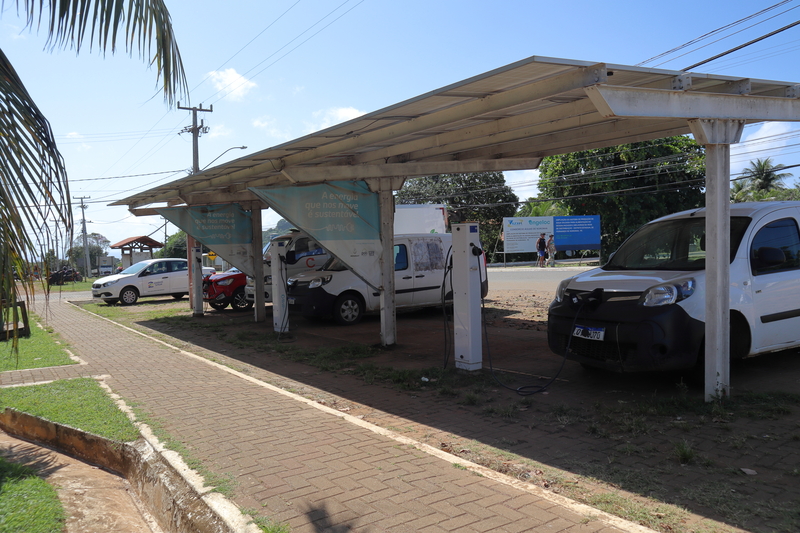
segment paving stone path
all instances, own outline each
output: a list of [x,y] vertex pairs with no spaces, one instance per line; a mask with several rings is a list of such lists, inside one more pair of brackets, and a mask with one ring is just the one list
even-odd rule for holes
[[62,299],[52,298],[46,312],[47,324],[60,334],[84,364],[61,367],[0,373],[0,387],[84,376],[102,376],[113,391],[162,422],[170,435],[189,445],[191,453],[214,471],[231,474],[238,483],[233,500],[238,506],[289,524],[294,532],[513,532],[532,531],[584,533],[650,530],[595,511],[590,508],[471,465],[458,464],[456,458],[278,388],[185,351],[179,350],[93,315]]

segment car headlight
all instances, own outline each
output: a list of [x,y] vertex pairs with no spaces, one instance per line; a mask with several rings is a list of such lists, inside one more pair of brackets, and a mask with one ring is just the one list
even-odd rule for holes
[[272,283],[272,276],[270,275],[266,275],[264,279],[265,280],[265,284],[271,285]]
[[246,279],[246,286],[249,287],[253,287],[255,286],[255,282],[254,279],[248,276]]
[[102,286],[103,288],[108,287],[117,283],[120,280],[114,280],[103,283]]
[[227,286],[233,283],[234,279],[235,278],[228,278],[215,283],[218,285],[221,286]]
[[568,278],[561,281],[558,286],[556,291],[555,298],[558,303],[562,302],[567,288],[572,278]]
[[313,279],[309,284],[310,289],[316,288],[326,284],[330,281],[332,277],[331,275],[326,275],[328,276],[318,277]]
[[694,279],[689,279],[677,284],[662,284],[651,287],[644,292],[640,301],[643,306],[648,307],[654,307],[674,304],[689,297],[695,292],[696,284]]

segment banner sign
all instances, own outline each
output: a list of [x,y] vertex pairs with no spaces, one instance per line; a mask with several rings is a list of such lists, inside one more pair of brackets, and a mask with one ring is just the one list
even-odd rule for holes
[[246,274],[252,277],[254,273],[254,261],[251,244],[253,240],[251,215],[245,211],[237,204],[167,208],[155,208],[158,213],[185,232],[213,250],[219,256]]
[[341,260],[357,275],[374,288],[381,287],[380,268],[381,245],[378,195],[370,191],[365,181],[345,182],[338,182],[270,188],[253,188],[249,189],[294,226],[306,232],[334,256]]
[[504,253],[517,253],[536,252],[536,243],[543,232],[547,240],[552,233],[558,250],[594,250],[600,248],[600,215],[584,216],[523,217],[507,217],[503,219]]

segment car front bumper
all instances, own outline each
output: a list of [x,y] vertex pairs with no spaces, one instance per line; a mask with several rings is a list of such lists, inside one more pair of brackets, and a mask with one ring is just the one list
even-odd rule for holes
[[[675,304],[657,307],[644,307],[640,305],[636,294],[621,295],[608,293],[592,304],[578,302],[573,301],[574,293],[568,292],[562,302],[552,302],[548,315],[548,343],[552,351],[585,365],[620,372],[634,372],[691,368],[696,364],[704,336],[704,323],[689,316],[681,306]],[[602,341],[572,335],[577,327],[601,329],[605,333]]]

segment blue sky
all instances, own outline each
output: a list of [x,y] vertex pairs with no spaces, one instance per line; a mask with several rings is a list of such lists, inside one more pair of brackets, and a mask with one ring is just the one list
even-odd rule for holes
[[[214,112],[199,114],[210,131],[200,139],[200,168],[233,146],[249,147],[225,153],[215,164],[240,157],[533,55],[631,65],[635,65],[778,3],[772,10],[645,66],[679,70],[800,19],[800,0],[758,2],[703,0],[666,2],[598,0],[551,2],[528,0],[471,1],[467,0],[243,0],[236,2],[167,0],[191,91],[191,105],[214,106]],[[132,217],[124,207],[107,207],[110,202],[185,176],[192,163],[191,135],[179,132],[191,123],[191,113],[167,107],[159,93],[154,72],[135,54],[102,55],[95,50],[47,52],[44,36],[25,29],[12,4],[7,2],[0,23],[0,44],[52,125],[69,173],[72,196],[90,196],[86,213],[88,231],[101,233],[114,242],[137,235],[165,236],[160,217]],[[800,83],[800,25],[693,71]],[[733,150],[732,173],[740,171],[752,158],[769,156],[786,165],[798,164],[800,125],[770,124],[747,127],[743,144]],[[506,180],[522,199],[534,194],[535,171],[506,173]],[[279,218],[271,211],[264,211],[264,226],[270,226]]]

